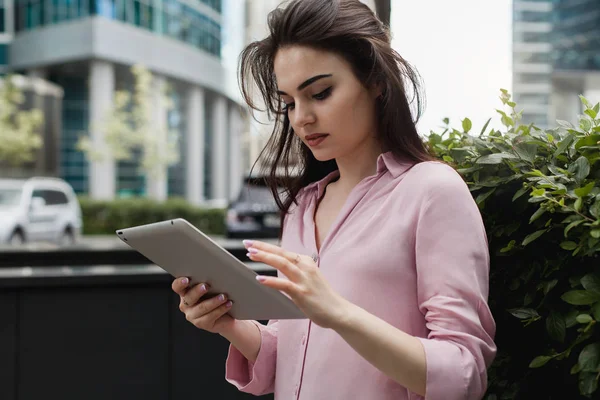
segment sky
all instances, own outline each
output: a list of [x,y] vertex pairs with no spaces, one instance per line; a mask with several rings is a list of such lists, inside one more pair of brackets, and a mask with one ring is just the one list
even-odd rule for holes
[[449,117],[453,126],[460,127],[462,118],[468,117],[473,123],[473,129],[478,134],[488,118],[493,117],[490,127],[501,128],[499,115],[495,110],[502,107],[499,97],[501,87],[511,91],[512,83],[511,60],[512,0],[392,0],[392,13],[390,25],[393,37],[392,46],[404,58],[417,68],[423,79],[427,102],[426,108],[418,127],[421,134],[428,134],[431,130],[439,132],[443,117]]

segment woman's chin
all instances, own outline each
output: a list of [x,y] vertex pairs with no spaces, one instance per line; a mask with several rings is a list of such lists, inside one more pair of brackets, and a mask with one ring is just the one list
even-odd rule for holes
[[312,150],[312,153],[316,160],[323,162],[329,161],[333,159],[335,159],[335,155],[332,152],[324,150],[319,149],[317,150]]

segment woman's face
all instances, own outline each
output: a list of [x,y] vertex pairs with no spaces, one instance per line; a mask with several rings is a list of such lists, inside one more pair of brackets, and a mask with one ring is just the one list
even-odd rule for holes
[[356,77],[350,66],[343,57],[333,53],[302,46],[291,46],[280,49],[277,53],[274,62],[274,68],[279,92],[294,132],[310,149],[317,160],[324,161],[358,155],[362,151],[371,150],[376,144],[375,100],[379,93],[376,88],[366,89]]

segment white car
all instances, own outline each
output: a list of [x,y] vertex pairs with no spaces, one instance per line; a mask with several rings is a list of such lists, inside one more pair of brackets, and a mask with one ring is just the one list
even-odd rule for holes
[[82,228],[82,218],[81,209],[77,198],[71,186],[62,179],[41,177],[22,180],[12,179],[0,179],[0,244],[8,244],[17,245],[29,242],[51,242],[63,245],[75,244],[81,234]]

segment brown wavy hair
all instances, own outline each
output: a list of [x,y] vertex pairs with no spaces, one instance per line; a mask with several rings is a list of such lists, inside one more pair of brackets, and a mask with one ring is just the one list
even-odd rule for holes
[[[239,76],[242,94],[251,111],[266,111],[269,119],[274,119],[273,131],[257,162],[262,165],[263,173],[281,211],[283,220],[299,191],[305,186],[323,178],[338,168],[335,160],[320,161],[315,158],[310,150],[294,133],[277,91],[277,84],[274,72],[274,61],[277,51],[283,47],[299,45],[335,53],[342,56],[351,66],[356,77],[366,87],[376,84],[381,86],[383,90],[376,107],[378,125],[378,137],[385,151],[390,151],[398,158],[417,163],[433,159],[417,132],[416,124],[421,114],[423,103],[419,75],[415,69],[391,48],[391,38],[389,30],[366,5],[357,0],[293,0],[280,6],[268,15],[269,34],[265,39],[249,44],[240,55]],[[254,102],[253,93],[258,88],[264,109]]]

